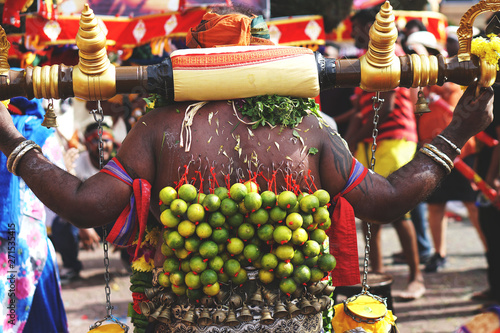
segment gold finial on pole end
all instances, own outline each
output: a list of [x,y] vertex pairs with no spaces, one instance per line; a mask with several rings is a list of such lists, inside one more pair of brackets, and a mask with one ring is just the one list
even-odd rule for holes
[[367,62],[374,67],[385,67],[391,64],[395,57],[395,43],[398,36],[398,32],[395,23],[395,19],[390,2],[386,1],[382,6],[379,12],[376,16],[376,19],[369,32],[370,40],[367,53]]
[[7,75],[9,70],[10,70],[10,66],[8,62],[8,52],[10,47],[10,43],[7,39],[7,37],[3,27],[0,26],[0,75]]

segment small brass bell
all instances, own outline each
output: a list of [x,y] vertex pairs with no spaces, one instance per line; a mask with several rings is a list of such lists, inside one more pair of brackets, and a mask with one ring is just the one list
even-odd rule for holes
[[58,127],[57,121],[56,118],[57,118],[55,113],[54,110],[52,103],[50,102],[48,107],[44,116],[44,119],[41,125],[48,128],[53,127]]
[[144,291],[146,297],[150,300],[152,300],[161,290],[160,288],[156,287],[152,287],[150,288],[145,288]]
[[188,325],[194,325],[195,323],[195,317],[196,315],[193,308],[189,309],[181,320],[183,324]]
[[139,304],[139,305],[141,312],[144,316],[149,317],[151,313],[153,313],[155,309],[155,307],[153,303],[152,302],[144,301]]
[[250,303],[254,305],[258,305],[258,306],[262,305],[263,301],[263,299],[261,289],[259,286],[258,288],[254,294],[252,296],[250,300]]
[[198,319],[198,324],[202,326],[208,326],[212,324],[212,320],[208,308],[203,308],[203,309]]
[[153,322],[157,320],[162,311],[164,307],[164,305],[160,305],[148,318],[150,322]]
[[229,306],[236,309],[242,306],[243,301],[241,296],[239,294],[235,293],[229,298]]
[[263,323],[265,325],[271,325],[274,321],[273,317],[272,317],[270,312],[267,306],[264,306],[261,313],[261,323]]
[[223,311],[222,306],[218,306],[216,311],[213,314],[212,319],[214,323],[219,325],[223,323],[225,321],[226,317],[226,313]]
[[239,322],[236,318],[236,316],[233,309],[230,309],[228,313],[227,318],[225,322],[226,325],[231,327],[236,326],[240,323]]
[[311,304],[309,300],[305,297],[303,297],[300,302],[300,309],[302,314],[307,315],[314,313],[315,309],[314,308]]
[[425,113],[431,112],[431,110],[429,108],[426,98],[425,98],[423,93],[422,90],[419,90],[418,93],[418,98],[415,106],[416,106],[414,113],[417,115],[421,115]]
[[262,288],[262,294],[264,298],[267,302],[269,304],[274,304],[278,296],[278,294],[271,291],[265,288]]
[[215,296],[218,301],[219,304],[225,304],[228,296],[229,295],[229,291],[228,291],[221,289],[217,295]]
[[289,301],[287,303],[287,309],[289,314],[292,319],[301,313],[301,311],[293,302]]
[[170,324],[171,322],[171,309],[169,305],[163,309],[157,319],[159,321],[166,324]]
[[213,305],[214,303],[214,299],[212,297],[208,296],[203,296],[200,300],[201,305],[206,306],[204,307],[209,307]]
[[314,308],[315,309],[314,313],[318,313],[322,311],[322,305],[319,301],[318,298],[314,297],[314,298],[311,304]]
[[329,296],[325,295],[323,295],[319,300],[319,301],[322,306],[322,311],[328,310],[332,305],[333,301]]
[[335,288],[335,286],[329,285],[327,285],[323,290],[323,294],[329,296],[334,292]]
[[247,305],[244,302],[239,318],[239,320],[243,322],[250,321],[254,318],[253,317]]
[[289,314],[284,305],[281,301],[276,305],[274,313],[274,317],[279,319],[282,318],[286,318]]

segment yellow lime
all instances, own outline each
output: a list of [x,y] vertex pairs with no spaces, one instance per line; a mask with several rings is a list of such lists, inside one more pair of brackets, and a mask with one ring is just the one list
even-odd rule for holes
[[211,213],[208,218],[208,222],[211,226],[213,228],[222,227],[224,224],[226,220],[225,216],[219,211],[214,211],[216,212]]
[[267,284],[272,282],[274,279],[275,275],[274,273],[264,269],[260,269],[258,273],[259,280],[263,283]]
[[282,225],[278,225],[275,229],[273,233],[273,237],[276,243],[283,244],[284,244],[291,240],[292,236],[292,230],[286,226]]
[[184,248],[180,248],[182,249],[177,249],[175,252],[176,257],[180,259],[186,259],[190,254],[190,252]]
[[300,266],[295,268],[293,272],[293,278],[298,284],[306,283],[310,280],[311,276],[311,272],[310,268],[306,265],[302,265]]
[[169,257],[171,258],[166,258],[163,264],[163,271],[167,273],[171,273],[175,271],[179,270],[179,264],[180,266],[179,260],[175,257]]
[[205,212],[204,208],[201,204],[195,203],[190,205],[189,206],[187,210],[187,215],[188,219],[192,222],[202,222],[205,216]]
[[312,267],[311,270],[311,276],[309,282],[313,283],[316,282],[321,281],[324,277],[324,272],[320,269],[316,267]]
[[196,228],[196,233],[199,238],[205,239],[210,237],[212,233],[212,227],[206,222],[202,222],[204,223],[200,223]]
[[290,262],[279,262],[278,266],[276,267],[275,272],[276,277],[281,278],[286,278],[291,276],[293,272],[294,268],[294,265]]
[[234,215],[238,212],[238,206],[236,202],[230,198],[226,198],[221,201],[220,210],[220,211],[225,217],[230,217]]
[[336,258],[332,255],[327,253],[320,256],[318,260],[318,267],[324,272],[328,272],[333,270],[336,266]]
[[184,239],[177,231],[173,231],[168,234],[166,242],[168,246],[172,249],[178,250],[179,249],[184,248]]
[[230,238],[227,245],[226,246],[227,251],[231,254],[236,255],[241,254],[244,248],[244,244],[242,240],[238,238],[234,237],[232,238]]
[[250,224],[248,223],[244,223],[238,227],[238,229],[237,233],[239,238],[243,240],[248,240],[254,237],[255,231],[254,227]]
[[249,218],[252,223],[256,225],[262,225],[267,223],[269,219],[269,214],[267,210],[263,208],[261,208],[257,210],[251,213],[250,212]]
[[173,187],[167,186],[168,187],[164,187],[159,193],[159,198],[162,203],[166,205],[170,205],[173,200],[177,198],[177,192]]
[[236,285],[241,285],[245,282],[247,281],[248,277],[247,272],[244,268],[240,268],[240,270],[231,278],[232,282]]
[[257,234],[258,238],[264,241],[268,241],[273,240],[273,236],[274,228],[271,224],[263,224],[265,225],[261,225],[257,230]]
[[289,295],[295,292],[297,288],[297,283],[291,278],[285,278],[281,280],[279,286],[281,291],[284,293]]
[[315,223],[318,224],[325,223],[329,218],[329,214],[328,210],[324,207],[319,207],[313,214],[313,218]]
[[218,187],[214,190],[214,194],[218,196],[219,197],[221,201],[229,197],[229,192],[227,188],[223,187]]
[[168,246],[166,243],[162,243],[161,248],[161,253],[166,257],[170,257],[174,255],[174,251],[169,247]]
[[284,221],[287,215],[287,211],[282,209],[278,206],[276,206],[272,208],[269,213],[270,217],[270,220],[276,223],[280,223]]
[[219,272],[223,267],[224,263],[223,259],[219,256],[216,256],[214,257],[208,261],[208,265],[210,268],[211,269],[217,272]]
[[186,202],[192,202],[196,197],[198,193],[196,187],[191,184],[184,184],[179,188],[178,193],[179,198],[185,201]]
[[204,199],[205,199],[206,195],[207,194],[202,193],[198,193],[198,194],[193,202],[194,203],[202,204]]
[[160,218],[162,224],[169,228],[173,228],[177,226],[180,222],[180,218],[176,215],[173,213],[171,209],[166,209],[161,213]]
[[230,198],[237,202],[237,203],[241,202],[247,193],[248,192],[246,187],[244,184],[240,183],[234,183],[230,188]]
[[279,245],[276,249],[276,256],[281,260],[285,261],[290,260],[293,258],[294,254],[294,249],[292,245],[285,244],[283,245]]
[[288,191],[282,191],[278,196],[278,204],[281,209],[286,210],[293,208],[294,208],[297,203],[297,197],[294,192]]
[[249,180],[244,183],[244,184],[247,190],[247,193],[251,193],[252,192],[257,193],[259,192],[259,188],[258,184],[251,180]]
[[170,287],[171,285],[171,283],[168,275],[163,273],[160,273],[158,276],[158,282],[161,286],[166,287]]
[[294,208],[287,209],[287,213],[299,213],[300,211],[300,206],[298,200],[295,205],[295,206],[292,207]]
[[187,290],[188,290],[186,285],[185,284],[177,286],[172,284],[171,287],[172,291],[177,295],[180,296],[185,295]]
[[305,259],[304,255],[300,249],[295,249],[294,254],[294,256],[291,261],[294,266],[298,266],[304,264],[305,260]]
[[192,222],[188,220],[183,220],[185,221],[180,222],[177,229],[180,235],[187,238],[188,237],[192,236],[195,232],[196,228],[196,225]]
[[312,195],[310,195],[303,197],[300,201],[300,210],[307,214],[315,212],[318,207],[320,206],[319,201],[319,200],[316,196]]
[[252,262],[256,260],[261,256],[261,252],[258,246],[254,244],[250,244],[246,245],[243,251],[243,254],[246,259],[250,262]]
[[207,268],[207,262],[199,255],[195,255],[197,256],[193,256],[189,261],[189,265],[191,270],[199,274]]
[[185,284],[185,273],[181,271],[177,270],[178,271],[171,272],[169,276],[171,284],[176,286],[180,286]]
[[206,258],[210,259],[215,257],[218,253],[218,246],[215,242],[208,240],[209,241],[205,241],[200,245],[199,250],[200,255],[204,258]]
[[217,279],[217,274],[214,270],[210,269],[207,269],[201,273],[200,280],[201,282],[204,286],[211,285],[217,282],[218,278]]
[[223,228],[214,229],[211,237],[214,242],[220,245],[226,243],[229,238],[229,233],[228,229],[221,227]]
[[211,296],[215,296],[218,294],[220,290],[220,286],[218,282],[215,282],[215,283],[211,285],[207,285],[203,287],[203,291],[206,295]]
[[299,229],[294,230],[292,234],[292,238],[291,240],[294,245],[303,245],[309,238],[309,236],[306,230],[302,228],[297,228]]
[[260,194],[256,192],[250,192],[244,197],[243,202],[245,207],[249,212],[253,212],[257,210],[261,207],[262,204],[262,200]]
[[219,197],[215,194],[207,194],[203,202],[203,205],[206,211],[210,212],[214,212],[218,210],[220,207],[221,201]]
[[174,200],[173,200],[170,206],[170,210],[172,211],[173,215],[180,216],[187,212],[187,204],[184,200],[180,199],[176,199]]
[[329,217],[326,222],[318,224],[318,228],[324,230],[328,230],[330,227],[332,222],[330,217]]
[[301,215],[298,213],[297,213],[293,212],[295,213],[290,213],[286,218],[286,224],[291,230],[295,230],[301,227],[303,223],[303,219]]
[[276,201],[277,197],[275,193],[271,191],[268,190],[261,193],[262,205],[262,207],[266,209],[270,209],[276,206]]
[[276,267],[278,264],[278,260],[277,256],[271,253],[267,253],[262,256],[261,263],[262,269],[269,270],[276,268]]
[[191,237],[190,237],[185,240],[184,245],[185,249],[191,252],[197,252],[201,243],[201,241],[198,237],[194,236],[193,236]]
[[233,227],[237,227],[243,223],[244,219],[244,215],[238,212],[234,215],[227,218],[226,220],[229,225]]
[[302,247],[302,251],[306,257],[313,257],[319,255],[320,251],[320,247],[319,243],[313,240],[309,240],[305,242],[305,243]]
[[325,231],[321,229],[314,229],[310,234],[310,239],[315,241],[320,244],[323,244],[327,237],[327,235]]
[[193,272],[190,272],[185,275],[185,283],[187,287],[193,289],[197,289],[202,287],[201,278],[200,280],[200,275],[198,275]]
[[243,201],[241,201],[238,205],[238,212],[244,215],[246,215],[250,213],[250,212],[245,206]]
[[227,275],[231,277],[235,275],[241,268],[240,262],[235,259],[228,259],[224,264],[223,268],[223,272],[227,274]]
[[316,191],[312,194],[315,196],[319,199],[319,206],[324,206],[328,203],[329,203],[331,199],[329,194],[326,190],[320,189]]

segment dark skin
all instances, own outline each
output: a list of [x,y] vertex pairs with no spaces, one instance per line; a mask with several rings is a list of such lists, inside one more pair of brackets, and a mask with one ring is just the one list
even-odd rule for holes
[[[198,113],[192,126],[193,140],[190,152],[186,153],[178,144],[181,125],[185,108],[191,103],[181,103],[151,112],[144,116],[128,135],[117,156],[132,177],[146,179],[152,184],[151,209],[155,217],[159,217],[158,194],[160,189],[179,180],[179,167],[200,158],[204,166],[215,164],[217,172],[230,165],[227,158],[223,153],[217,155],[220,145],[233,162],[233,169],[241,168],[244,176],[248,176],[244,155],[250,156],[253,150],[257,155],[262,171],[272,170],[273,164],[289,161],[286,156],[293,160],[292,171],[310,170],[317,187],[325,189],[333,196],[344,187],[352,162],[352,156],[338,135],[332,134],[328,128],[320,129],[316,118],[312,116],[306,117],[298,127],[306,145],[320,150],[316,155],[300,154],[303,148],[302,144],[292,142],[292,129],[286,129],[279,133],[279,128],[272,130],[266,127],[253,130],[255,136],[248,139],[247,125],[239,124],[232,134],[241,136],[242,156],[234,150],[235,142],[230,133],[238,121],[233,114],[232,106],[225,101],[207,103]],[[100,226],[114,221],[128,203],[132,192],[128,185],[104,173],[99,173],[83,182],[49,162],[38,150],[31,150],[23,156],[16,170],[38,197],[52,210],[81,228]],[[403,215],[430,193],[445,175],[444,169],[428,157],[419,153],[412,161],[386,178],[370,172],[362,183],[345,197],[353,207],[357,217],[371,222],[388,223]],[[461,148],[471,136],[485,128],[492,121],[492,89],[483,89],[478,98],[474,99],[475,87],[471,87],[466,92],[456,108],[452,123],[441,133]],[[12,124],[12,119],[4,106],[0,104],[0,148],[6,156],[24,139]],[[432,143],[452,159],[458,155],[448,144],[438,138]],[[283,178],[278,176],[278,190],[286,185]],[[207,119],[210,112],[218,113],[213,117],[211,127]],[[224,184],[222,175],[218,172],[218,182]],[[198,167],[193,167],[188,180]],[[220,125],[216,134],[216,118]],[[276,148],[274,141],[279,142],[280,150]],[[232,182],[236,179],[233,173]]]

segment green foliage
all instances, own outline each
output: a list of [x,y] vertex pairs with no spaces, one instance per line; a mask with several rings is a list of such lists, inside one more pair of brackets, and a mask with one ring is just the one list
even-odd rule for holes
[[256,128],[267,124],[271,126],[281,125],[287,127],[296,127],[302,121],[303,117],[311,113],[319,117],[319,105],[312,99],[287,97],[275,95],[262,95],[241,100],[241,103],[236,103],[239,107],[239,111],[244,115],[250,118],[254,123],[252,128]]
[[159,94],[150,94],[149,96],[144,98],[144,100],[146,103],[146,108],[145,113],[146,113],[155,109],[158,108],[171,104],[165,97]]

